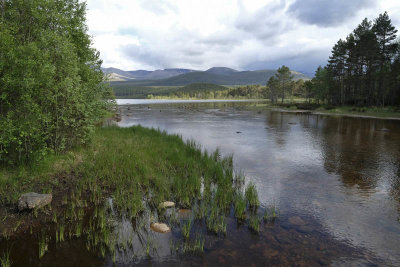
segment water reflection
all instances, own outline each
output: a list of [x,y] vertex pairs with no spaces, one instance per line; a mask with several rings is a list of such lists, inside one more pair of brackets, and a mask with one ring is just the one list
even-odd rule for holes
[[188,107],[166,105],[144,106],[132,106],[129,111],[124,106],[120,126],[128,126],[136,124],[163,129],[171,133],[177,133],[188,139],[193,138],[211,151],[218,146],[224,154],[234,153],[235,165],[246,173],[248,180],[254,181],[257,185],[262,203],[266,205],[273,203],[278,205],[284,217],[288,218],[298,214],[303,217],[312,218],[320,223],[325,230],[335,237],[356,247],[364,248],[390,264],[396,265],[400,264],[400,225],[398,221],[399,207],[400,123],[395,121],[303,114],[286,113],[271,111],[258,112],[239,107],[214,103],[209,106],[192,104]]

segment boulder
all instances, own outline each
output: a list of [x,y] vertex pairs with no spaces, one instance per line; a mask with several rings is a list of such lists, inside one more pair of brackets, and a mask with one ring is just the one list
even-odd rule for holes
[[22,194],[18,202],[18,209],[21,211],[27,209],[31,209],[40,208],[46,205],[51,203],[52,199],[52,194],[40,194],[32,192]]
[[305,225],[305,222],[298,216],[293,216],[289,218],[288,221],[289,223],[293,225],[300,226]]
[[167,208],[174,207],[175,205],[175,203],[170,201],[166,201],[161,203],[160,203],[159,207],[162,208]]
[[150,226],[153,231],[161,233],[167,233],[171,231],[170,226],[169,228],[166,224],[162,223],[151,223],[151,225]]

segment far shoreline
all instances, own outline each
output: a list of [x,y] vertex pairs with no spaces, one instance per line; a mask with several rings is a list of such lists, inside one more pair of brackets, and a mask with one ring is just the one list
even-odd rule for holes
[[[400,112],[391,112],[390,116],[386,116],[385,111],[369,112],[368,113],[368,107],[365,107],[367,110],[366,114],[355,113],[348,111],[342,110],[349,107],[337,107],[337,111],[333,110],[329,111],[320,110],[294,109],[279,107],[278,107],[269,103],[261,106],[252,107],[252,109],[256,108],[257,110],[264,109],[275,111],[291,113],[297,113],[317,115],[327,115],[339,117],[346,117],[359,118],[372,119],[395,120],[400,120]],[[171,99],[167,98],[163,99],[133,99],[122,98],[120,99],[116,99],[118,106],[133,105],[146,105],[169,104],[202,103],[221,103],[225,102],[229,103],[252,102],[250,103],[259,102],[269,102],[269,99]]]

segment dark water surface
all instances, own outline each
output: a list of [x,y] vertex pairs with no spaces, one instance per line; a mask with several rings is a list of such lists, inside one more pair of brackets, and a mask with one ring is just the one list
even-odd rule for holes
[[[386,264],[400,266],[400,121],[275,112],[266,110],[261,112],[249,110],[239,104],[212,104],[208,106],[197,104],[176,105],[130,106],[122,106],[122,119],[119,125],[123,127],[140,124],[147,127],[153,127],[182,135],[185,139],[194,139],[211,152],[218,146],[224,155],[233,153],[236,166],[246,174],[247,180],[255,182],[258,190],[261,203],[265,206],[276,204],[280,211],[280,221],[274,225],[274,231],[290,231],[296,228],[310,228],[324,235],[322,243],[327,246],[332,242],[332,246],[347,249],[354,248],[363,254],[361,261],[359,255],[354,257],[338,253],[331,263],[336,263],[353,261]],[[308,258],[307,246],[313,247],[310,240],[297,240],[295,235],[289,237],[287,242],[294,247],[292,253],[303,246],[305,250],[300,253],[300,258]],[[314,232],[300,231],[298,233],[312,236],[312,238],[323,238]],[[281,246],[278,251],[284,247],[285,242],[278,242]],[[246,251],[237,250],[239,254],[246,255]],[[258,257],[249,257],[249,263]],[[299,216],[302,221],[294,223]],[[263,233],[258,239],[263,240]],[[267,227],[266,233],[271,230]]]
[[[185,139],[193,139],[209,151],[213,151],[218,147],[223,155],[233,154],[235,168],[244,172],[247,182],[255,182],[263,209],[275,205],[279,211],[279,218],[274,221],[261,222],[259,235],[250,232],[246,224],[238,225],[233,216],[227,218],[227,236],[210,234],[202,223],[194,224],[192,236],[198,234],[204,235],[204,254],[184,254],[175,252],[182,239],[179,227],[174,227],[170,233],[160,234],[141,229],[138,225],[147,225],[152,215],[146,213],[140,221],[132,222],[123,218],[115,221],[111,236],[116,236],[118,249],[114,256],[106,254],[104,259],[99,251],[89,252],[85,238],[71,238],[62,243],[49,242],[48,252],[39,260],[37,254],[39,234],[12,241],[13,248],[11,258],[16,266],[114,266],[130,266],[134,264],[146,266],[186,266],[190,265],[263,266],[275,265],[310,266],[330,265],[339,266],[379,265],[400,266],[400,121],[289,113],[251,109],[249,103],[200,103],[150,104],[145,102],[131,106],[126,99],[120,107],[121,121],[117,125],[124,127],[135,125],[158,128],[180,135]],[[112,200],[109,200],[109,215],[113,216]],[[0,242],[0,252],[6,245]]]

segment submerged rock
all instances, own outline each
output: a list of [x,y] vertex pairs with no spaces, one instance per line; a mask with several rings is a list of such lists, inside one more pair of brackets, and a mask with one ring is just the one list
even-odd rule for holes
[[290,224],[294,225],[301,226],[305,225],[305,222],[298,216],[293,216],[289,218],[288,221]]
[[166,201],[161,203],[160,203],[159,207],[162,208],[167,208],[174,207],[175,205],[175,203],[170,201]]
[[52,199],[52,194],[40,194],[32,192],[22,194],[18,202],[18,209],[21,211],[26,209],[30,209],[39,208],[51,203]]
[[151,225],[150,226],[153,231],[161,233],[167,233],[171,231],[170,227],[167,225],[163,223],[151,223]]
[[191,216],[192,212],[190,209],[179,209],[178,212],[179,217],[182,219],[187,219]]

